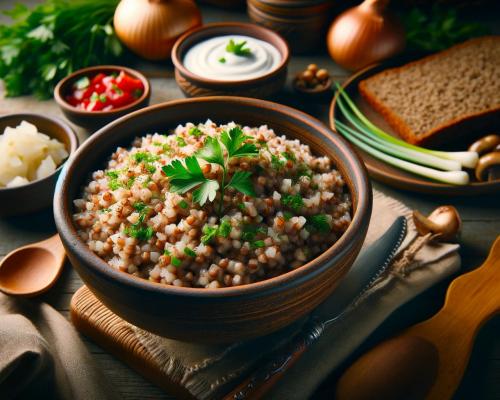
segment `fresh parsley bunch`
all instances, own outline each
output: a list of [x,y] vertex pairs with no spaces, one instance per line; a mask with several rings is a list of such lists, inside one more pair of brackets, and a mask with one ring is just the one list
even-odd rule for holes
[[[170,180],[170,191],[183,194],[193,189],[193,200],[202,206],[208,201],[213,202],[219,189],[221,189],[221,193],[218,214],[222,214],[224,192],[227,188],[231,187],[246,195],[256,196],[251,178],[251,171],[235,171],[227,183],[228,165],[230,159],[242,157],[256,157],[259,152],[256,146],[252,143],[246,143],[251,137],[244,134],[240,127],[235,127],[227,131],[223,131],[220,138],[207,137],[202,148],[193,156],[187,157],[183,162],[176,160],[161,168]],[[198,158],[221,166],[223,171],[221,180],[209,179],[205,177],[198,162]],[[223,147],[227,150],[224,154]]]
[[61,79],[76,70],[91,65],[117,62],[123,54],[123,46],[117,38],[111,24],[115,9],[120,0],[47,0],[42,4],[30,9],[21,3],[4,13],[12,18],[13,24],[0,26],[0,78],[4,83],[6,95],[11,97],[29,94],[34,94],[39,98],[44,99],[52,97],[54,86]]
[[488,28],[479,23],[465,21],[460,19],[456,10],[450,7],[446,8],[435,4],[430,11],[424,11],[418,8],[414,8],[408,13],[402,15],[403,23],[405,27],[408,46],[412,50],[439,51],[448,48],[455,44],[462,42],[470,38],[481,36],[489,33]]

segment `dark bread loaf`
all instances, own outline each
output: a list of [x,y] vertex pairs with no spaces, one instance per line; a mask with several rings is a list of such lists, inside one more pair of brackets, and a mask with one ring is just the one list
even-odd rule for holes
[[360,82],[359,87],[360,93],[374,109],[378,111],[400,136],[411,144],[439,144],[447,140],[457,140],[471,132],[476,128],[487,129],[487,133],[500,128],[500,36],[487,36],[481,38],[473,39],[446,50],[400,67],[386,70]]

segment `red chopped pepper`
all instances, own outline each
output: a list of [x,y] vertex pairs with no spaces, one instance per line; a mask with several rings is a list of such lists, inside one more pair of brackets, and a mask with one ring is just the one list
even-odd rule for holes
[[117,75],[107,75],[100,73],[92,77],[84,77],[75,82],[72,87],[73,91],[70,95],[66,96],[66,100],[70,105],[83,110],[90,111],[108,111],[123,107],[136,101],[144,92],[144,87],[141,80],[128,75],[123,70]]

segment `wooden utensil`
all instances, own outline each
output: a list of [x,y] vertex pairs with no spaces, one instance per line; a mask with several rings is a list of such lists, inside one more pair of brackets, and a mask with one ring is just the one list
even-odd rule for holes
[[52,287],[60,275],[64,264],[65,256],[65,250],[57,234],[48,239],[21,247],[11,252],[0,261],[0,291],[10,295],[17,296],[30,297],[43,293]]
[[424,398],[431,400],[442,400],[451,398],[461,380],[469,359],[475,337],[480,327],[495,314],[500,311],[500,235],[496,240],[487,259],[481,267],[455,279],[448,289],[444,306],[434,317],[412,327],[399,336],[382,343],[353,363],[340,379],[337,388],[337,399],[397,399]]

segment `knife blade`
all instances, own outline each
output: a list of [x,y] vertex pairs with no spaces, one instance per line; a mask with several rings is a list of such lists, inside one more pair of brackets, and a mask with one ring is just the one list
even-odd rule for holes
[[273,353],[266,364],[225,396],[223,400],[232,400],[259,399],[269,390],[300,357],[308,347],[318,339],[326,329],[344,316],[356,303],[360,298],[387,269],[406,235],[407,225],[405,217],[398,217],[381,237],[361,253],[335,291],[335,295],[331,296],[312,313],[310,319],[290,342],[277,350]]

